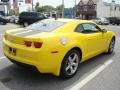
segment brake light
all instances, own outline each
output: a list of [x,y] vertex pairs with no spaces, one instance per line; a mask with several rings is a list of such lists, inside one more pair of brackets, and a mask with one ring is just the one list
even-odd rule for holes
[[25,41],[25,45],[28,47],[31,47],[32,43],[31,41]]
[[34,47],[37,48],[41,48],[42,44],[42,42],[34,42]]

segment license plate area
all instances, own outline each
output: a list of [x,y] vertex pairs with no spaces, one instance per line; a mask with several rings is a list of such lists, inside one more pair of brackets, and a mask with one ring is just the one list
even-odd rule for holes
[[16,48],[8,47],[8,50],[9,54],[16,56],[17,50]]

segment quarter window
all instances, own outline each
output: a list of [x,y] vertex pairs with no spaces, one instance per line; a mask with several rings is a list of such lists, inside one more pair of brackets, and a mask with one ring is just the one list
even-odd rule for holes
[[84,29],[82,25],[80,25],[76,28],[76,32],[82,32]]
[[97,25],[90,23],[92,24],[83,24],[84,31],[81,33],[95,33],[100,31],[100,29]]

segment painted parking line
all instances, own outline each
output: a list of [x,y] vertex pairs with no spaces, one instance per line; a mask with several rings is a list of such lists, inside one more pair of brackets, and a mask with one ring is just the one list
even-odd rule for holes
[[120,37],[117,38],[120,39]]
[[[0,89],[5,90],[11,90],[9,89],[8,89],[0,80]],[[7,58],[4,56],[5,57],[0,57],[0,60]]]
[[2,82],[0,82],[0,89],[3,90],[9,90],[11,89],[7,88],[5,85],[4,86]]
[[4,56],[2,57],[0,57],[0,60],[7,58]]
[[85,85],[99,74],[113,62],[113,60],[109,60],[107,61],[96,70],[92,73],[86,77],[86,78],[79,82],[75,84],[68,89],[64,89],[67,90],[79,90]]

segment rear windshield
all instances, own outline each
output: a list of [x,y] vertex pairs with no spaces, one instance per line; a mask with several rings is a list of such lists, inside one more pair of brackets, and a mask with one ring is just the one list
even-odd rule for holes
[[31,25],[27,27],[26,28],[26,29],[33,30],[38,30],[44,32],[50,32],[61,26],[65,24],[64,22],[55,21],[47,20],[43,20],[41,21],[40,21]]
[[36,13],[32,12],[24,12],[19,15],[21,16],[37,16],[39,14],[41,15],[41,13],[37,13],[35,12]]

